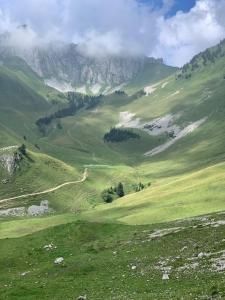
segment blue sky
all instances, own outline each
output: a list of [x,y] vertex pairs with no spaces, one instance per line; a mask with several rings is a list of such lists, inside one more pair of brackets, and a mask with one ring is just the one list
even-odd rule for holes
[[[174,15],[179,11],[187,12],[191,11],[189,10],[194,7],[196,3],[196,0],[176,0],[172,2],[171,3],[171,7],[168,12],[166,17],[170,17]],[[154,7],[159,8],[163,6],[163,0],[139,0],[140,3],[143,3],[148,4]]]
[[[178,11],[188,12],[192,7],[194,7],[196,0],[176,0],[170,1],[170,0],[167,2],[171,2],[171,8],[168,13],[168,16],[172,16],[176,14],[177,10]],[[156,8],[160,8],[164,5],[162,4],[166,1],[160,0],[137,0],[141,3],[149,4],[149,5],[154,7]],[[9,2],[14,2],[11,0],[0,0],[0,7],[3,6],[4,6]],[[35,2],[35,0],[30,0],[30,2]]]
[[[162,57],[167,64],[181,66],[187,62],[196,54],[203,50],[216,44],[225,37],[225,0],[100,0],[0,0],[0,34],[6,31],[11,33],[9,42],[15,46],[22,47],[30,47],[57,40],[80,44],[83,51],[90,55],[144,55],[158,57]],[[17,28],[22,24],[27,24],[28,28],[25,33]]]
[[172,6],[172,7],[169,14],[172,15],[173,15],[178,11],[189,12],[189,10],[195,6],[196,0],[178,0],[174,2],[176,3]]

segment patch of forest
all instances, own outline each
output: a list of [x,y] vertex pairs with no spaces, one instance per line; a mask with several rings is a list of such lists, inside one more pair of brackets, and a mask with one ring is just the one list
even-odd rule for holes
[[109,132],[105,134],[103,139],[104,139],[105,142],[121,142],[126,141],[130,139],[140,139],[140,135],[132,131],[127,129],[115,128],[111,128]]
[[96,96],[91,96],[73,92],[69,92],[68,95],[68,104],[66,107],[62,108],[55,112],[47,116],[39,118],[36,122],[36,124],[38,127],[41,133],[44,134],[46,133],[46,126],[50,125],[55,119],[59,119],[75,115],[77,111],[83,108],[86,109],[90,109],[94,107],[99,104],[100,100],[102,97],[102,95]]
[[106,203],[110,203],[119,198],[121,198],[128,194],[135,192],[139,192],[151,186],[151,183],[144,184],[141,182],[137,183],[132,185],[131,188],[126,188],[127,192],[125,194],[124,185],[124,184],[120,182],[117,186],[108,188],[102,191],[101,196],[104,202]]

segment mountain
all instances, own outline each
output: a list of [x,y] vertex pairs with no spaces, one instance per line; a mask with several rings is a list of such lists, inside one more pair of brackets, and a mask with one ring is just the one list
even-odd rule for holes
[[[47,87],[42,77],[36,74],[25,61],[17,57],[11,57],[5,58],[0,69],[1,80],[0,85],[1,92],[0,97],[1,111],[0,132],[1,138],[0,142],[1,148],[24,143],[32,150],[45,153],[81,170],[87,165],[91,170],[92,178],[84,190],[82,197],[87,198],[90,203],[98,203],[102,201],[101,194],[108,185],[116,186],[118,179],[124,183],[127,196],[107,206],[101,206],[94,212],[90,212],[93,218],[97,215],[99,219],[107,217],[114,219],[114,211],[120,210],[121,214],[116,213],[116,218],[128,223],[139,222],[148,222],[150,214],[152,221],[162,219],[157,201],[154,209],[150,200],[161,199],[161,204],[171,201],[170,214],[165,214],[165,221],[176,218],[190,216],[191,211],[194,215],[222,209],[221,196],[224,188],[219,184],[216,202],[210,201],[208,206],[200,205],[194,210],[184,210],[180,209],[174,213],[172,208],[178,201],[173,191],[178,191],[183,193],[186,200],[183,205],[195,206],[190,199],[192,193],[183,192],[183,185],[192,183],[192,179],[198,181],[204,176],[202,186],[207,187],[211,172],[216,172],[223,177],[220,171],[220,165],[225,157],[223,151],[224,146],[223,131],[224,122],[223,113],[225,109],[224,98],[225,89],[224,82],[224,64],[225,42],[220,44],[201,53],[182,69],[164,79],[158,77],[156,72],[148,72],[146,67],[143,77],[138,77],[132,81],[125,88],[129,93],[117,91],[99,98],[92,97],[88,98],[78,94],[71,94],[69,98]],[[131,130],[138,139],[128,139],[121,142],[105,142],[104,137],[114,127],[119,129],[114,132],[120,134],[119,130]],[[133,186],[143,180],[144,185],[152,181],[156,183],[149,188],[145,189],[138,194],[134,193]],[[202,204],[209,195],[203,192],[199,200]],[[38,125],[41,121],[45,122],[43,132]],[[180,188],[176,186],[176,177],[180,177]],[[79,102],[79,109],[74,110],[75,101]],[[164,197],[163,188],[168,188],[168,194]],[[102,182],[95,186],[95,177]],[[130,202],[133,206],[132,215],[129,211]],[[198,63],[198,67],[193,67],[193,61]],[[85,105],[90,100],[94,106]],[[143,206],[144,214],[139,206],[141,202]],[[64,201],[70,203],[70,196]],[[145,91],[137,92],[142,87]],[[136,216],[139,211],[138,222]],[[199,190],[193,191],[199,194]],[[14,195],[18,194],[16,189]]]
[[[7,34],[1,36],[0,41],[0,58],[4,59],[9,57],[18,56],[27,62],[27,63],[40,77],[44,79],[46,84],[63,92],[76,89],[78,91],[91,94],[108,93],[114,89],[119,89],[133,80],[140,77],[142,73],[146,74],[146,70],[154,70],[159,69],[158,79],[162,79],[173,73],[176,69],[165,65],[161,59],[157,59],[140,56],[111,56],[109,55],[96,57],[87,55],[81,52],[79,45],[71,44],[66,44],[58,42],[35,46],[28,49],[8,45],[10,36]],[[17,30],[27,30],[24,27]]]
[[[164,79],[158,79],[157,72],[150,73],[146,71],[144,76],[135,82],[131,81],[125,89],[137,91],[142,85],[146,93],[140,92],[129,95],[121,91],[117,91],[111,94],[102,96],[98,101],[94,101],[94,106],[87,109],[83,106],[73,113],[63,114],[61,108],[71,108],[67,98],[63,100],[62,104],[54,104],[45,96],[43,79],[38,75],[34,75],[32,69],[23,61],[19,63],[17,57],[16,62],[11,59],[0,68],[6,73],[0,82],[6,82],[1,88],[2,92],[1,105],[1,123],[7,130],[2,130],[3,137],[8,130],[19,138],[21,144],[25,135],[27,137],[26,144],[34,150],[33,146],[37,143],[41,151],[81,170],[85,164],[91,169],[92,179],[85,188],[84,194],[91,203],[102,202],[101,193],[109,185],[116,186],[118,179],[124,183],[127,196],[107,206],[100,206],[91,214],[93,219],[110,218],[129,223],[138,222],[148,222],[150,216],[152,221],[162,219],[161,211],[162,203],[171,203],[171,207],[167,209],[170,214],[164,214],[165,221],[194,214],[211,212],[222,208],[221,196],[223,192],[223,186],[219,184],[215,203],[211,200],[208,206],[200,205],[194,210],[172,210],[177,201],[176,192],[184,193],[184,201],[181,207],[188,205],[193,208],[195,204],[190,201],[191,193],[183,192],[183,185],[192,184],[192,180],[200,181],[203,175],[205,181],[201,183],[204,188],[209,184],[211,172],[216,172],[223,177],[219,169],[223,170],[224,149],[223,129],[224,123],[223,112],[225,108],[224,99],[224,42],[198,55],[194,60],[198,61],[198,68],[193,67],[193,60],[182,69]],[[104,137],[113,127],[133,131],[140,139],[130,139],[116,143],[104,141]],[[150,181],[156,182],[149,188],[145,189],[138,194],[134,193],[133,186],[142,180],[145,186]],[[37,120],[54,120],[50,122],[46,122],[44,136],[37,126]],[[201,193],[200,204],[207,200],[208,193]],[[33,81],[24,80],[25,74],[33,75]],[[150,199],[154,202],[157,198],[161,199],[161,206],[156,202],[154,207]],[[205,57],[213,56],[206,63],[202,63]],[[1,140],[2,147],[12,145]],[[96,186],[94,182],[96,177],[102,182]],[[176,187],[176,177],[179,177],[180,186]],[[42,88],[38,89],[34,82],[39,83]],[[128,210],[130,203],[133,208],[132,213]],[[168,194],[164,194],[163,189],[168,188]],[[78,99],[88,99],[78,95]],[[193,193],[200,194],[197,188]],[[144,211],[141,210],[140,203],[142,203]],[[154,75],[156,81],[151,81]],[[35,106],[35,113],[31,110]],[[69,197],[65,201],[70,203]]]
[[[64,297],[73,299],[86,294],[88,299],[136,299],[138,294],[140,299],[223,299],[225,294],[223,279],[224,275],[225,145],[224,133],[225,123],[225,41],[200,53],[181,69],[171,69],[162,63],[149,60],[144,63],[142,71],[129,80],[124,87],[100,96],[86,95],[74,92],[63,94],[45,85],[47,76],[55,76],[55,81],[64,81],[66,77],[58,71],[65,67],[66,57],[59,62],[58,50],[45,50],[43,71],[32,68],[25,55],[14,56],[18,53],[3,54],[0,70],[0,237],[2,246],[0,250],[0,264],[3,270],[0,274],[2,284],[0,299],[60,299]],[[68,49],[77,55],[77,45],[67,46],[68,66],[72,60]],[[26,144],[26,155],[21,155],[22,144]],[[36,211],[36,216],[28,214],[29,210]],[[86,93],[91,85],[85,85]],[[105,60],[99,60],[105,66]],[[67,84],[72,84],[68,78]]]

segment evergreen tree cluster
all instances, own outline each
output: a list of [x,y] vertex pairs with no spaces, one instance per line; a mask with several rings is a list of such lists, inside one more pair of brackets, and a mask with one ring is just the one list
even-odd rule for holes
[[137,92],[130,96],[130,99],[134,101],[135,100],[140,98],[144,96],[146,96],[146,91],[145,93],[144,89],[138,91]]
[[125,194],[123,185],[120,181],[116,187],[111,187],[107,189],[102,192],[102,199],[103,199],[105,203],[109,203],[113,202],[113,200],[119,197],[120,198],[122,198]]
[[27,156],[27,153],[26,146],[27,145],[23,144],[19,147],[18,148],[18,152],[23,156]]
[[141,181],[140,183],[133,185],[133,188],[135,192],[139,192],[145,189],[146,188],[151,186],[151,183],[150,182],[146,184],[143,184]]
[[104,135],[104,141],[107,142],[121,142],[126,141],[130,139],[140,139],[140,135],[133,132],[133,131],[125,129],[117,128],[111,128],[109,132]]
[[123,97],[123,101],[130,100],[128,101],[133,101],[142,97],[143,96],[147,95],[146,94],[144,90],[145,89],[142,89],[140,90],[135,93],[131,95],[127,95],[125,91],[119,90],[115,91],[114,94],[114,95]]
[[[101,195],[105,203],[110,203],[114,201],[115,199],[125,197],[124,186],[121,182],[115,187],[111,187],[107,189],[104,190]],[[134,192],[139,192],[151,186],[151,183],[144,184],[141,182],[138,183],[133,185],[131,191],[130,189],[131,194],[134,190]]]
[[120,90],[116,90],[115,93],[115,94],[120,95],[126,95],[125,91]]
[[61,109],[53,113],[48,116],[40,118],[36,121],[36,124],[41,132],[45,135],[45,132],[46,126],[50,125],[53,120],[67,117],[75,115],[76,112],[82,108],[89,109],[94,107],[99,104],[102,95],[96,96],[83,95],[83,94],[73,92],[69,92],[68,95],[68,102],[69,102],[68,106]]

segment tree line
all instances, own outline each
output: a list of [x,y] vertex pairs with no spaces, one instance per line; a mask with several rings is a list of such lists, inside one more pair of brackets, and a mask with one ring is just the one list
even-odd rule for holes
[[126,141],[130,139],[140,139],[140,135],[133,132],[133,131],[125,129],[118,128],[112,127],[109,132],[105,134],[103,139],[104,139],[105,142],[119,142]]
[[208,49],[194,56],[190,62],[184,65],[181,72],[178,76],[178,78],[183,78],[188,79],[192,76],[191,72],[193,72],[201,67],[202,65],[205,66],[208,64],[214,64],[218,58],[223,57],[225,56],[225,40],[222,40],[219,45],[215,46],[214,48]]
[[[121,198],[125,196],[124,186],[123,183],[119,182],[117,186],[108,188],[103,191],[101,195],[104,202],[107,203],[111,203],[116,199]],[[130,193],[133,192],[139,192],[151,186],[151,183],[144,184],[141,182],[137,183],[132,185],[132,190],[131,188]]]
[[67,117],[75,115],[77,111],[81,109],[81,108],[90,109],[94,107],[99,104],[100,100],[102,97],[102,95],[96,96],[91,96],[73,92],[69,92],[68,95],[68,106],[61,109],[47,116],[40,118],[36,121],[36,124],[41,132],[45,135],[46,130],[46,126],[50,125],[51,124],[53,120]]
[[102,199],[103,199],[105,203],[109,203],[113,202],[113,200],[119,197],[120,198],[121,198],[126,195],[125,194],[123,185],[120,181],[116,187],[111,187],[107,189],[102,192]]

